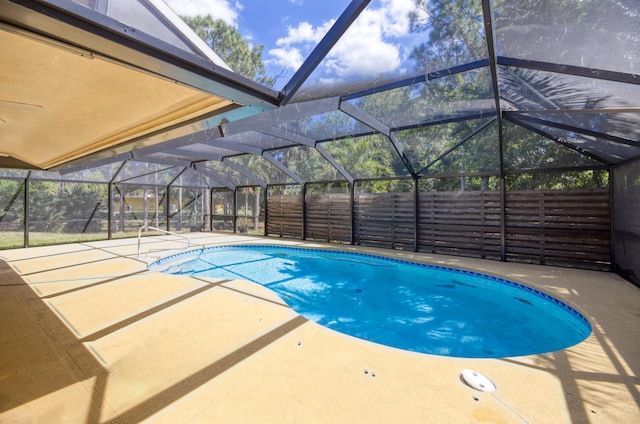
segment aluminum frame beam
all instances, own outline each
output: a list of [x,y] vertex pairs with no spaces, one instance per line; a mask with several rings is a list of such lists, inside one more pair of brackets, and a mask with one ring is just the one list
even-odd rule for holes
[[320,42],[313,50],[301,66],[281,91],[281,105],[284,106],[290,101],[307,79],[355,20],[368,5],[371,0],[353,0],[344,11]]
[[63,175],[80,171],[94,168],[111,164],[117,162],[125,162],[132,159],[132,156],[130,152],[116,155],[91,162],[90,166],[86,163],[80,164],[76,163],[74,164],[68,163],[59,167],[52,168],[51,171],[56,171]]
[[493,91],[496,110],[499,116],[501,113],[501,103],[498,76],[498,68],[497,57],[495,47],[496,43],[495,22],[495,18],[492,0],[482,0],[482,6],[484,21],[484,25],[487,47],[492,84]]
[[[181,167],[179,166],[169,166],[169,167],[158,170],[147,172],[146,172],[132,176],[128,178],[115,181],[113,182],[118,184],[125,183],[129,181],[148,176],[152,175],[172,169]],[[154,185],[152,184],[140,184],[143,185]],[[161,184],[159,185],[163,186],[166,184]]]
[[[640,149],[640,142],[635,141],[587,129],[565,124],[558,123],[537,118],[519,115],[521,116],[513,119],[544,125],[551,127],[574,132],[595,137],[616,143],[627,145]],[[509,116],[509,113],[505,113],[505,116]]]
[[[216,160],[221,160],[223,156],[219,155],[209,155],[201,153],[198,153],[197,157],[190,155],[191,152],[186,151],[177,149],[173,149],[164,151],[160,154],[165,155],[171,155],[184,159],[175,159],[178,161],[188,161],[189,166],[193,163],[205,161]],[[147,158],[151,161],[157,159],[153,155]],[[165,158],[159,158],[159,160],[163,160]],[[170,158],[166,160],[171,160]]]
[[258,131],[263,134],[289,141],[296,144],[311,147],[315,147],[317,142],[313,139],[280,129],[278,128],[272,127],[270,128],[263,128]]
[[424,75],[420,75],[408,78],[404,78],[400,80],[382,85],[341,96],[341,100],[349,100],[370,95],[381,92],[387,91],[433,80],[485,67],[489,65],[489,59],[482,59],[470,63],[449,68],[437,71],[430,72]]
[[338,109],[340,102],[340,97],[331,97],[329,98],[313,100],[304,102],[300,102],[281,107],[277,109],[264,112],[244,119],[226,123],[221,125],[222,132],[224,136],[231,136],[245,132],[249,130],[259,131],[273,127],[279,123],[284,122],[290,122],[312,116],[334,111]]
[[[207,177],[219,183],[223,186],[231,190],[235,190],[236,186],[231,182],[221,177],[207,169],[202,169],[198,165],[194,165],[194,170],[198,173]],[[205,180],[205,184],[209,185]],[[209,188],[214,188],[213,186]]]
[[552,140],[570,149],[588,157],[597,161],[605,164],[609,166],[615,165],[610,161],[603,158],[598,155],[588,152],[582,149],[578,146],[571,143],[565,141],[565,140],[546,133],[543,131],[521,120],[517,117],[512,116],[509,112],[509,114],[505,114],[505,119],[515,124],[544,137]]
[[191,161],[178,160],[159,158],[145,157],[147,156],[138,157],[133,151],[132,160],[138,162],[148,163],[153,164],[168,165],[173,167],[177,166],[187,168],[191,165]]
[[632,74],[593,68],[538,61],[513,58],[510,57],[498,56],[497,61],[498,65],[516,67],[550,72],[598,79],[638,85],[640,84],[640,79],[637,74]]
[[214,147],[218,147],[226,149],[235,151],[241,153],[247,153],[251,154],[262,155],[263,149],[239,143],[228,139],[224,137],[222,137],[203,143]]
[[623,108],[617,107],[615,108],[580,109],[539,109],[511,111],[507,113],[514,115],[524,115],[541,113],[542,114],[552,114],[577,115],[604,114],[610,114],[629,113],[640,114],[640,107],[633,107]]
[[348,102],[341,102],[339,108],[343,112],[360,122],[379,132],[385,136],[391,143],[396,152],[411,175],[415,176],[416,174],[415,170],[403,149],[398,142],[390,127]]
[[335,160],[332,155],[328,152],[320,145],[316,145],[316,149],[335,169],[351,184],[353,185],[354,179],[346,169]]
[[484,124],[472,132],[459,142],[454,145],[454,146],[447,150],[420,170],[417,174],[419,175],[427,170],[436,163],[441,160],[445,157],[450,153],[459,147],[464,144],[486,128],[497,121],[497,119],[494,119]]

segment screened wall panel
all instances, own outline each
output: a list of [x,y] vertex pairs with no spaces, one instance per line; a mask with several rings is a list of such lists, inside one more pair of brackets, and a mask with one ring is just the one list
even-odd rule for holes
[[30,181],[28,193],[29,209],[28,217],[29,246],[34,246],[56,244],[92,240],[102,240],[108,237],[108,193],[106,184],[94,184],[63,182],[37,181]]
[[212,191],[212,231],[226,231],[233,232],[235,227],[234,225],[235,219],[235,210],[234,191],[229,189],[223,189],[217,188]]
[[614,203],[615,241],[615,269],[635,284],[640,286],[640,230],[640,161],[635,161],[619,168],[614,171]]
[[187,231],[193,232],[210,230],[210,213],[209,190],[205,188],[171,187],[169,194],[169,230],[178,232]]
[[4,179],[0,178],[0,230],[1,234],[0,241],[0,249],[17,248],[24,246],[24,214],[25,184],[24,180],[16,179]]
[[[166,229],[167,205],[167,194],[166,189],[153,186],[144,186],[124,184],[115,184],[113,187],[113,208],[112,229],[112,237],[119,238],[136,236],[139,229],[144,226],[150,226],[163,229]],[[178,209],[177,203],[172,203],[174,212]],[[145,235],[150,233],[155,234],[154,232],[144,231]]]
[[260,234],[264,234],[264,215],[265,190],[261,187],[253,186],[255,187],[244,187],[236,189],[236,231],[241,233]]

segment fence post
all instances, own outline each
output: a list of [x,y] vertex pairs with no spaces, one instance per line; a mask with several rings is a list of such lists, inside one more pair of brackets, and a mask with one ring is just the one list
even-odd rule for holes
[[264,235],[266,238],[269,234],[268,229],[268,209],[269,205],[268,198],[269,189],[269,185],[267,185],[264,190],[265,190],[264,201]]
[[306,202],[307,184],[306,181],[303,185],[302,190],[302,240],[306,240],[307,238],[307,222],[306,211],[307,207]]
[[29,171],[25,179],[24,184],[24,217],[24,244],[25,249],[29,247],[29,211],[30,207],[29,198],[29,189],[30,183],[31,171]]
[[209,192],[209,231],[213,233],[213,220],[214,210],[213,197],[213,193],[214,189],[210,187]]
[[233,234],[237,233],[237,191],[238,193],[237,187],[234,188],[233,205]]
[[351,237],[350,244],[352,245],[356,244],[356,232],[355,223],[356,219],[355,214],[355,179],[350,184],[350,190],[351,212]]
[[114,201],[113,194],[113,185],[110,181],[108,184],[108,191],[107,195],[108,199],[108,206],[107,215],[108,213],[107,222],[108,227],[107,236],[107,240],[112,240],[112,236],[113,230],[112,232],[113,218],[114,210],[113,205]]
[[504,262],[506,261],[506,185],[504,159],[503,140],[504,142],[502,120],[498,119],[499,152],[500,168],[500,225],[501,229],[500,244],[500,260]]
[[168,231],[170,231],[170,224],[171,216],[170,212],[171,198],[171,184],[170,184],[166,186],[166,205],[165,209],[166,229]]
[[414,201],[414,244],[413,251],[418,253],[419,249],[419,189],[419,179],[417,175],[415,175],[411,178],[413,179]]

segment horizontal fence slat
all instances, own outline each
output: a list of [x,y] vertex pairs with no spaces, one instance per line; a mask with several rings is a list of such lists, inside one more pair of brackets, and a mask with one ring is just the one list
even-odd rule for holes
[[[419,251],[496,259],[500,259],[502,236],[502,210],[501,197],[499,191],[476,191],[472,192],[419,192],[417,198],[410,192],[388,193],[356,193],[352,201],[349,193],[307,195],[304,204],[301,195],[280,195],[267,197],[267,232],[272,235],[300,237],[304,230],[307,238],[317,240],[351,242],[353,226],[353,243],[367,246],[397,249],[415,249]],[[610,198],[608,190],[575,190],[571,191],[507,191],[505,198],[505,247],[507,260],[534,263],[556,264],[607,270],[611,261]]]

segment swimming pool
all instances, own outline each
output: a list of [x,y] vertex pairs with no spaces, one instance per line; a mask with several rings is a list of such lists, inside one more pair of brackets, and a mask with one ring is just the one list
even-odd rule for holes
[[363,339],[393,347],[423,353],[458,357],[493,358],[545,353],[569,347],[585,339],[592,332],[588,321],[578,312],[564,303],[542,292],[509,280],[464,270],[421,264],[367,254],[319,249],[256,245],[214,247],[175,255],[150,264],[149,269],[173,274],[247,280],[260,284],[276,292],[290,307],[303,316],[331,329]]

